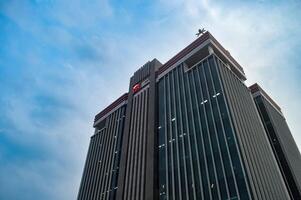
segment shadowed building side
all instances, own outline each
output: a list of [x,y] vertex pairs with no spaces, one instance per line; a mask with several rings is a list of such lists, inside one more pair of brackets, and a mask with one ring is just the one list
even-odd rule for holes
[[292,199],[301,199],[301,158],[300,153],[292,135],[287,124],[283,114],[280,108],[267,94],[257,83],[249,87],[251,91],[263,124],[270,143],[273,149],[274,154],[284,179],[289,192]]

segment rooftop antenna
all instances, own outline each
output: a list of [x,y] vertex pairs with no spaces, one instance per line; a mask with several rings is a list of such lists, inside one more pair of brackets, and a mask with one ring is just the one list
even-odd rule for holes
[[204,34],[206,31],[203,27],[202,29],[198,29],[198,33],[197,31],[196,35],[198,37]]

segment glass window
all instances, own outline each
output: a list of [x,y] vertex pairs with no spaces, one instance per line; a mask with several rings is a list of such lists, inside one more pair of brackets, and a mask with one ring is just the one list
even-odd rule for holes
[[158,97],[159,113],[158,111],[159,126],[161,127],[158,131],[159,136],[158,141],[159,139],[159,145],[163,147],[161,149],[160,147],[159,156],[159,183],[159,187],[160,199],[165,200],[166,198],[166,158],[165,131],[165,123],[164,125],[165,119],[165,108],[164,110],[165,104],[165,100],[164,102],[165,96],[164,78],[163,80],[162,78],[158,84],[158,93],[159,93]]
[[[210,130],[209,126],[209,122],[207,118],[208,112],[209,110],[208,103],[207,103],[203,105],[203,109],[201,109],[201,118],[203,130],[204,136],[203,134],[204,140],[204,144],[206,148],[207,165],[209,173],[209,177],[210,185],[212,186],[216,185],[216,177],[214,164],[213,157],[214,153],[212,148],[211,147],[211,140],[210,136],[212,132]],[[207,99],[208,99],[208,95],[206,87],[206,82],[204,74],[204,67],[206,67],[202,64],[199,69],[199,74],[201,89],[201,93],[203,97],[202,100]],[[217,188],[218,187],[210,187],[211,193],[213,199],[219,199]]]
[[193,198],[193,193],[194,195],[193,188],[192,173],[193,167],[191,163],[190,152],[190,147],[189,143],[188,138],[190,134],[188,127],[186,115],[187,104],[185,104],[186,100],[185,98],[187,89],[187,85],[185,82],[183,68],[181,68],[180,75],[180,81],[181,95],[181,99],[182,105],[181,105],[183,124],[183,133],[184,137],[183,138],[185,150],[185,157],[187,168],[186,167],[187,174],[188,194],[189,198]]

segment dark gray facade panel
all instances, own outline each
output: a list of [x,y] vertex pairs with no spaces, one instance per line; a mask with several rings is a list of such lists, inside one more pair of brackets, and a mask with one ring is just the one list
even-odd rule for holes
[[300,184],[300,175],[301,157],[297,146],[294,140],[286,123],[285,119],[281,113],[262,95],[257,95],[254,99],[259,113],[264,126],[275,156],[281,170],[284,179],[292,199],[301,199]]
[[272,150],[266,136],[255,106],[250,93],[248,89],[223,63],[219,61],[219,70],[223,81],[226,94],[230,107],[234,123],[236,127],[236,131],[239,143],[243,153],[243,157],[247,167],[247,171],[250,178],[250,183],[254,185],[252,187],[254,190],[254,197],[257,199],[289,199],[288,193],[286,189],[278,167],[277,166],[276,161],[273,156]]
[[120,148],[117,144],[122,138],[122,133],[124,121],[125,107],[127,106],[122,106],[105,118],[105,126],[100,129],[96,125],[95,130],[95,134],[91,138],[87,158],[85,165],[82,179],[77,199],[80,200],[93,199],[97,200],[102,199],[113,200],[117,189],[117,181],[112,182],[116,177],[118,173],[119,164]]

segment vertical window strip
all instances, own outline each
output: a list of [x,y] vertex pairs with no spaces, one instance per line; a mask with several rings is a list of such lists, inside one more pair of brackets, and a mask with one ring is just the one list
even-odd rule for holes
[[187,136],[186,138],[184,137],[185,146],[187,147],[189,155],[186,154],[190,167],[190,171],[188,168],[188,183],[189,195],[190,199],[196,199],[195,183],[194,176],[194,171],[192,159],[193,159],[192,154],[191,143],[190,138],[192,134],[192,131],[190,131],[189,123],[188,118],[188,110],[187,112],[188,107],[187,104],[188,106],[187,100],[188,102],[188,96],[186,93],[187,90],[188,92],[188,87],[185,76],[184,71],[182,66],[181,68],[181,72],[183,83],[183,88],[182,86],[184,104],[183,109],[185,121],[186,130]]
[[166,112],[165,114],[165,106],[164,102],[165,96],[164,79],[163,77],[158,84],[158,109],[159,107],[158,116],[159,121],[158,125],[159,143],[158,141],[159,147],[159,154],[159,172],[159,199],[161,200],[165,200],[166,198],[166,174],[165,174],[167,170],[165,164],[166,159],[165,154],[166,150],[165,133],[165,128],[166,128],[164,124]]
[[[217,70],[218,65],[215,61],[215,58],[211,57],[211,65],[210,70],[216,91],[222,94],[216,98],[219,115],[220,120],[227,149],[228,154],[230,157],[229,163],[230,165],[228,169],[232,171],[227,173],[232,173],[231,175],[227,175],[229,184],[233,182],[235,188],[229,187],[230,197],[236,196],[237,191],[238,198],[249,199],[249,193],[246,183],[247,185],[246,179],[243,172],[241,161],[239,158],[239,153],[236,147],[235,140],[232,129],[230,126],[229,115],[227,112],[224,97],[224,95],[218,75]],[[237,184],[237,180],[240,180],[239,184]]]
[[105,183],[104,183],[106,176],[106,166],[107,162],[106,157],[106,151],[108,148],[108,144],[110,133],[112,129],[113,119],[115,115],[115,112],[111,114],[108,121],[108,127],[104,133],[105,135],[105,142],[103,144],[103,148],[102,155],[103,153],[101,160],[101,184],[100,182],[101,188],[100,186],[101,190],[100,199],[104,199],[106,190],[105,189]]
[[108,176],[106,183],[106,187],[107,191],[106,199],[108,199],[111,194],[112,191],[111,186],[111,181],[113,176],[113,172],[112,170],[113,166],[113,162],[116,155],[115,153],[116,149],[116,140],[115,136],[118,131],[119,120],[118,119],[120,115],[120,109],[118,109],[116,115],[114,119],[114,126],[113,130],[111,134],[111,140],[110,145],[111,143],[110,150],[108,156],[109,161],[107,170]]
[[184,124],[182,108],[183,108],[182,93],[183,83],[182,76],[180,76],[181,71],[180,70],[180,66],[176,72],[176,76],[178,81],[177,84],[177,96],[178,102],[179,116],[178,114],[180,129],[179,128],[181,137],[182,135],[180,142],[180,148],[182,151],[181,150],[182,159],[181,159],[183,163],[182,169],[183,171],[182,178],[181,178],[184,182],[184,186],[181,188],[183,199],[189,199],[188,182],[187,177],[188,177],[187,173],[187,169],[189,169],[189,164],[186,163],[186,151],[185,144],[184,140],[186,140],[186,132],[184,128]]
[[136,171],[137,176],[135,184],[136,184],[135,187],[136,190],[135,195],[133,198],[134,199],[139,199],[140,187],[139,187],[141,183],[141,165],[142,157],[141,159],[142,151],[143,147],[146,146],[142,143],[143,133],[144,135],[143,131],[145,124],[144,116],[145,110],[145,104],[146,98],[145,100],[146,92],[145,90],[144,90],[141,95],[142,95],[141,106],[140,113],[141,111],[140,121],[140,125],[141,123],[140,129],[138,133],[139,134],[138,139],[138,149],[139,149],[137,153],[137,162],[136,166],[137,172]]
[[138,177],[137,176],[138,169],[137,167],[138,157],[138,153],[141,149],[140,150],[139,140],[141,133],[141,128],[142,124],[141,120],[142,116],[141,118],[142,111],[141,113],[143,100],[144,92],[145,90],[139,94],[139,104],[138,109],[139,111],[137,119],[137,125],[135,137],[135,146],[134,155],[133,172],[133,177],[132,192],[131,199],[134,199],[136,195],[136,185]]
[[192,158],[194,169],[194,181],[195,179],[194,185],[196,192],[196,199],[203,199],[202,183],[201,176],[200,162],[199,157],[200,159],[199,153],[199,149],[196,135],[199,134],[198,128],[199,126],[198,121],[197,123],[198,117],[196,111],[197,110],[198,110],[196,102],[194,100],[193,96],[195,93],[192,88],[193,88],[193,82],[192,84],[193,78],[193,73],[195,73],[195,69],[187,73],[186,77],[188,88],[188,92],[187,90],[188,96],[188,109],[190,114],[189,117],[191,119],[189,125],[190,123],[191,130],[192,130],[190,135],[191,139],[192,147]]
[[138,123],[139,117],[141,112],[140,112],[139,108],[141,104],[141,93],[137,94],[136,95],[137,100],[136,109],[137,109],[136,112],[134,120],[134,128],[132,133],[131,131],[132,136],[132,140],[133,140],[131,156],[132,156],[130,165],[129,190],[128,195],[128,199],[131,200],[132,198],[134,187],[134,176],[135,170],[134,166],[135,160],[135,154],[137,150],[137,134],[138,130],[139,122]]
[[208,97],[209,102],[205,105],[208,107],[207,111],[209,122],[209,129],[211,133],[211,141],[213,145],[214,150],[214,156],[215,162],[217,169],[218,180],[220,192],[221,199],[225,199],[229,198],[228,185],[226,181],[225,174],[224,166],[222,158],[219,140],[217,127],[216,126],[215,117],[216,107],[214,107],[213,102],[214,99],[213,96],[215,93],[212,86],[211,82],[211,78],[209,73],[209,66],[210,68],[207,58],[204,62],[204,75]]
[[169,116],[167,123],[168,121],[168,145],[169,163],[169,168],[168,168],[171,172],[170,180],[171,184],[170,183],[171,189],[170,188],[171,193],[170,196],[173,200],[175,197],[175,174],[174,169],[173,154],[174,156],[172,141],[172,125],[171,121],[173,118],[172,114],[171,113],[172,105],[171,92],[172,94],[171,87],[171,81],[172,75],[170,71],[168,78],[168,111],[167,115]]
[[204,128],[203,132],[205,137],[204,138],[206,150],[208,167],[209,175],[210,179],[210,183],[211,195],[213,200],[218,199],[220,198],[219,187],[217,179],[216,165],[215,164],[212,145],[209,128],[208,119],[208,105],[207,107],[208,101],[208,96],[206,88],[206,82],[204,74],[204,66],[202,62],[199,68],[199,74],[201,89],[202,102],[203,104],[202,108],[204,119]]
[[193,80],[195,92],[195,100],[197,105],[198,123],[200,126],[200,132],[198,142],[202,147],[202,153],[200,157],[201,166],[202,172],[202,179],[203,187],[204,199],[212,199],[211,195],[211,191],[209,178],[209,174],[207,160],[207,153],[210,154],[210,152],[206,152],[205,148],[204,135],[205,134],[207,134],[203,132],[205,126],[204,122],[201,118],[201,116],[204,117],[203,113],[201,113],[203,105],[199,103],[204,101],[201,94],[201,90],[199,72],[199,66],[197,66],[194,73]]
[[107,183],[110,176],[109,167],[112,154],[111,155],[112,150],[112,146],[113,134],[115,129],[116,119],[117,112],[115,111],[111,120],[112,121],[111,128],[109,132],[107,132],[109,138],[108,139],[107,148],[105,150],[105,158],[104,181],[103,183],[104,199],[106,199],[109,193],[109,191]]
[[111,191],[110,190],[110,186],[109,182],[112,176],[111,169],[110,170],[114,154],[114,136],[116,133],[117,120],[119,113],[120,110],[119,109],[113,113],[115,113],[114,119],[113,117],[112,121],[113,125],[112,126],[112,130],[109,135],[110,137],[110,141],[108,145],[108,149],[106,161],[107,165],[105,172],[106,173],[105,184],[105,198],[106,200],[109,196]]
[[158,115],[157,115],[159,120],[157,129],[158,133],[158,148],[159,154],[158,152],[159,158],[159,163],[158,161],[159,167],[158,174],[159,182],[159,199],[161,200],[165,200],[166,198],[166,182],[165,178],[166,176],[165,169],[166,171],[165,164],[165,137],[165,132],[164,117],[165,119],[164,104],[165,93],[164,84],[164,79],[161,79],[158,84],[158,106],[159,110],[158,111]]
[[[249,173],[249,177],[245,174],[244,176],[245,176],[250,187],[250,190],[254,191],[254,193],[250,191],[250,195],[253,197],[260,198],[261,195],[258,190],[254,186],[253,181],[256,181],[256,178],[254,174],[254,171],[249,168],[253,166],[249,153],[245,153],[250,150],[249,149],[248,144],[245,143],[244,136],[243,134],[237,134],[238,131],[238,133],[242,133],[241,125],[240,118],[235,110],[236,110],[235,106],[233,105],[234,103],[232,91],[230,87],[228,76],[229,71],[226,67],[219,59],[220,58],[215,57],[217,62],[218,68],[217,67],[220,76],[223,81],[223,93],[226,94],[229,99],[229,101],[228,102],[226,96],[222,96],[224,97],[224,101],[228,103],[226,107],[227,112],[229,115],[230,125],[234,133],[233,132],[235,142],[238,149],[241,151],[242,155],[240,154],[239,153],[239,157],[246,171],[246,172],[243,173]],[[246,164],[245,166],[243,161],[242,156],[243,154],[246,159],[245,160]],[[234,109],[234,113],[230,113],[230,108]],[[242,141],[240,146],[238,141]],[[237,187],[240,187],[239,183]],[[237,120],[233,120],[232,117],[235,119]],[[236,129],[233,128],[236,127]],[[233,116],[230,115],[232,114]]]
[[[225,131],[223,121],[221,117],[220,106],[219,108],[218,100],[222,94],[221,93],[220,86],[216,84],[216,78],[217,74],[213,74],[212,72],[215,67],[216,67],[214,62],[213,61],[213,57],[209,57],[208,61],[208,65],[209,64],[207,73],[208,77],[210,77],[208,80],[209,84],[210,84],[214,94],[220,94],[214,98],[211,99],[214,118],[215,118],[215,125],[217,133],[219,145],[220,145],[220,149],[224,171],[226,179],[225,179],[228,186],[228,189],[230,197],[228,198],[238,198],[239,200],[239,196],[237,186],[234,177],[234,172],[232,166],[233,166],[230,157],[230,153],[229,148],[225,134]],[[229,141],[234,140],[230,136]]]
[[143,110],[141,118],[142,118],[142,123],[140,143],[140,148],[141,150],[139,152],[139,164],[138,168],[139,172],[138,176],[139,178],[137,187],[138,191],[138,192],[136,195],[136,199],[140,199],[141,193],[141,184],[145,182],[143,181],[142,183],[142,179],[144,178],[142,170],[143,170],[142,165],[143,167],[143,161],[144,157],[143,152],[147,151],[146,150],[146,146],[144,140],[148,124],[146,118],[146,117],[148,114],[147,106],[148,98],[148,94],[149,88],[148,88],[144,91],[143,102]]
[[178,142],[179,140],[177,126],[178,121],[175,93],[175,77],[176,69],[175,68],[172,72],[171,81],[171,86],[172,96],[171,94],[172,102],[172,109],[171,116],[173,117],[171,121],[172,125],[172,137],[171,144],[173,147],[174,162],[175,178],[175,192],[179,194],[175,195],[175,200],[179,200],[178,199],[182,200],[182,196],[180,188],[181,188],[180,170],[179,151],[179,147]]
[[[146,145],[144,145],[144,147],[142,151],[143,152],[142,171],[142,176],[141,180],[142,184],[141,185],[140,199],[144,199],[145,183],[146,169]],[[143,144],[146,144],[147,133],[148,119],[148,115],[149,109],[148,111],[149,104],[149,100],[148,102],[149,96],[149,88],[147,88],[146,91],[146,95],[145,106],[146,110],[144,114],[145,114],[145,119],[146,123],[144,127],[143,140]]]
[[99,141],[98,140],[96,146],[97,150],[97,154],[95,158],[93,159],[97,160],[96,167],[96,172],[94,172],[94,177],[96,180],[95,179],[93,183],[92,182],[93,188],[92,190],[96,191],[95,192],[91,192],[91,199],[99,197],[101,192],[100,189],[101,173],[103,163],[99,162],[102,160],[103,152],[101,151],[104,146],[105,145],[101,145],[103,142],[104,137],[102,133],[102,135]]
[[[105,156],[104,152],[101,151],[101,149],[105,148],[105,146],[106,144],[102,142],[103,143],[100,149],[96,150],[99,151],[101,154],[99,159],[94,158],[96,161],[97,159],[97,164],[100,171],[100,176],[99,180],[100,179],[98,183],[98,188],[100,188],[96,195],[97,196],[101,196],[103,192],[101,189],[101,185],[103,178],[103,173],[101,173],[104,168],[103,157],[104,156]],[[107,127],[102,134],[103,135],[102,138],[103,138],[102,141],[104,141],[107,137],[108,133],[107,135],[108,130],[110,127],[110,126],[112,115],[109,115],[107,119],[106,117],[106,127]],[[93,176],[95,176],[94,174]],[[90,198],[92,198],[91,196]],[[91,192],[90,193],[91,195]]]
[[[97,162],[99,156],[98,155],[100,154],[99,149],[99,142],[100,138],[99,135],[95,135],[95,136],[94,140],[95,138],[96,153],[94,158],[92,158],[96,160],[95,165],[93,165],[93,170],[94,170],[93,174],[95,174],[98,169],[99,165],[98,167]],[[93,175],[95,176],[92,176],[91,185],[89,187],[91,192],[89,194],[90,198],[94,198],[93,197],[96,191],[95,188],[95,184],[97,176]]]
[[165,148],[165,168],[167,169],[166,172],[166,199],[169,200],[170,194],[170,186],[169,177],[170,171],[168,167],[169,158],[168,153],[168,123],[167,125],[168,119],[168,113],[167,115],[168,109],[167,110],[168,106],[167,107],[168,100],[167,102],[168,97],[167,92],[168,94],[168,88],[167,79],[168,75],[166,76],[164,76],[164,95],[165,93],[164,102],[164,108],[165,118],[164,125],[166,133],[165,134],[166,147]]
[[120,127],[121,122],[120,118],[121,114],[121,108],[120,108],[116,111],[118,111],[117,115],[114,121],[115,121],[115,129],[112,133],[112,141],[113,139],[112,146],[112,150],[110,154],[111,158],[111,159],[109,167],[109,173],[111,173],[107,185],[108,191],[109,189],[108,198],[106,199],[109,199],[112,195],[114,193],[114,189],[112,186],[112,180],[114,177],[116,173],[114,168],[115,160],[118,156],[116,155],[120,152],[117,151],[117,138]]
[[127,157],[126,167],[125,182],[125,187],[123,195],[123,197],[125,200],[129,199],[127,198],[127,194],[129,193],[130,184],[129,180],[130,174],[130,166],[132,157],[133,139],[133,134],[132,134],[134,127],[135,117],[137,110],[136,103],[137,105],[137,96],[133,96],[132,108],[131,115],[131,120],[130,124],[129,137]]
[[[230,119],[228,112],[227,114],[226,106],[224,98],[225,98],[224,93],[222,89],[221,84],[219,77],[219,75],[217,71],[219,66],[218,65],[215,57],[211,58],[214,59],[212,65],[214,65],[210,68],[216,90],[223,94],[218,97],[217,96],[218,108],[219,112],[223,129],[224,136],[226,139],[226,144],[229,151],[228,151],[230,158],[231,169],[234,176],[233,175],[236,190],[239,191],[238,194],[242,199],[250,199],[247,183],[246,178],[244,174],[241,161],[239,155],[238,149],[236,144],[235,137],[233,134],[233,130],[231,127],[229,119]],[[233,196],[231,191],[230,189],[230,193],[231,197]],[[235,166],[236,170],[234,171],[233,169]],[[239,181],[239,184],[237,184],[237,181]]]
[[116,132],[116,146],[115,151],[117,151],[118,152],[114,158],[113,169],[114,170],[112,178],[111,187],[112,192],[110,195],[110,196],[109,200],[115,200],[116,196],[117,183],[119,171],[120,157],[121,151],[120,147],[122,142],[124,122],[125,106],[123,106],[120,108],[119,123],[118,132]]
[[131,139],[131,144],[130,146],[131,150],[129,153],[130,158],[128,158],[129,160],[129,164],[128,181],[128,190],[126,194],[126,199],[131,200],[131,192],[133,188],[132,182],[133,176],[133,164],[134,160],[135,144],[135,134],[137,123],[137,118],[139,110],[138,111],[139,103],[139,95],[135,94],[137,95],[134,95],[135,101],[134,108],[135,106],[135,111],[136,112],[132,113],[132,118],[133,122],[132,127],[130,131]]
[[170,81],[171,77],[171,73],[170,72],[166,78],[167,88],[167,105],[166,103],[167,110],[166,115],[167,113],[167,139],[168,143],[167,144],[168,160],[168,164],[169,180],[169,199],[174,199],[175,197],[174,173],[173,156],[173,150],[171,140],[172,140],[172,136],[171,119],[172,119],[171,112],[171,99],[170,95],[171,91]]
[[93,198],[99,198],[101,194],[101,188],[100,188],[101,186],[102,176],[101,172],[103,164],[101,161],[102,161],[102,157],[104,156],[102,149],[106,146],[102,143],[104,143],[105,135],[105,131],[103,130],[100,135],[101,139],[98,145],[99,145],[98,149],[99,153],[99,157],[97,158],[98,164],[97,162],[97,167],[98,171],[96,175],[97,179],[96,182],[96,189],[94,190],[98,191],[95,193],[95,197]]
[[263,199],[269,199],[266,195],[264,189],[264,184],[262,184],[262,180],[259,178],[264,176],[261,173],[260,166],[258,162],[258,159],[256,155],[258,154],[257,149],[257,148],[252,147],[254,141],[250,138],[252,134],[248,131],[246,126],[244,125],[246,124],[243,113],[241,113],[243,110],[239,102],[239,98],[237,92],[236,93],[237,87],[234,82],[236,80],[231,76],[233,76],[230,71],[231,70],[225,70],[229,85],[229,90],[231,91],[234,101],[235,105],[233,107],[237,110],[234,112],[238,114],[238,116],[237,120],[240,120],[240,126],[242,130],[241,134],[245,137],[246,145],[250,148],[247,150],[247,154],[250,154],[251,161],[253,165],[254,166],[250,169],[254,172],[256,179],[257,177],[257,185],[256,183],[257,190],[259,190]]
[[[106,146],[104,142],[105,139],[107,134],[105,134],[106,132],[106,130],[104,130],[100,133],[101,135],[100,146],[98,151],[100,152],[100,156],[97,160],[97,166],[99,170],[99,181],[98,179],[97,184],[96,191],[97,189],[96,197],[99,198],[103,192],[102,193],[101,188],[102,176],[103,174],[101,173],[103,168],[103,157],[104,155],[103,150]],[[109,119],[105,120],[108,121],[109,121]],[[109,124],[105,125],[108,126],[108,125]]]

